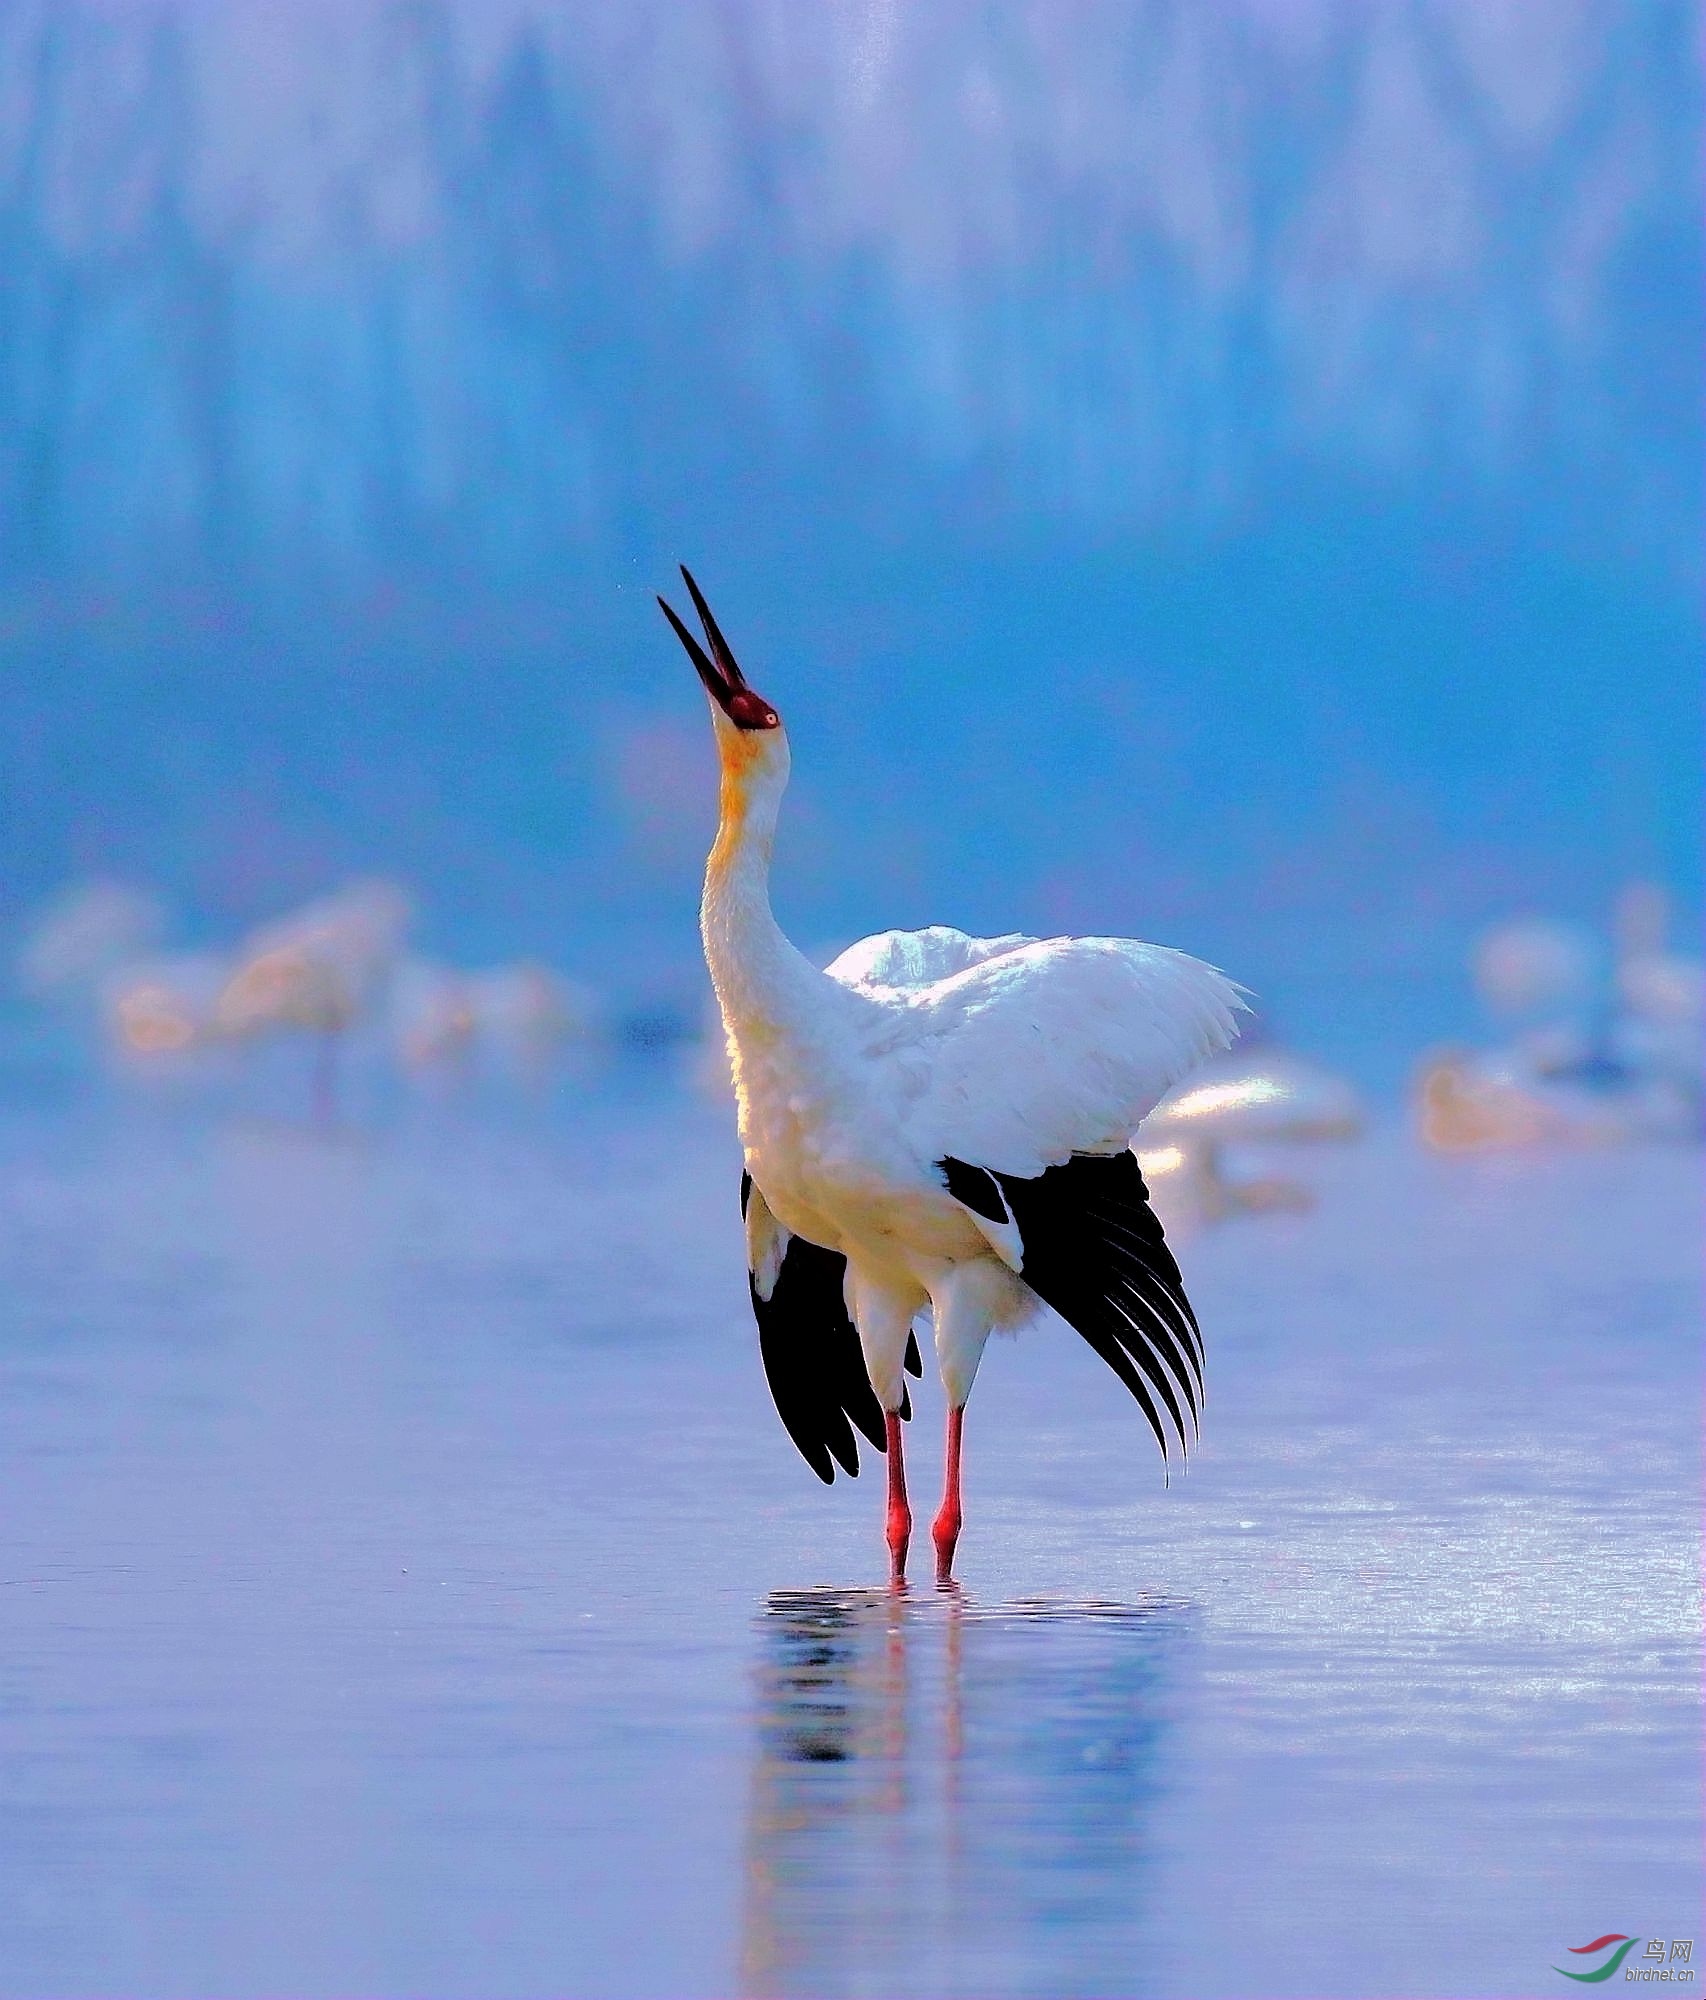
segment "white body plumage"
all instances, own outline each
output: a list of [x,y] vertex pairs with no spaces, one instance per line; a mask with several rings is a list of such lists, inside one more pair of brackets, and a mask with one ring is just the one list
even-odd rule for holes
[[847,1257],[848,1302],[880,1403],[893,1410],[902,1398],[902,1357],[913,1318],[933,1308],[938,1364],[951,1403],[964,1403],[990,1330],[1031,1315],[1038,1300],[1016,1277],[1022,1256],[1012,1229],[973,1214],[947,1192],[938,1163],[948,1156],[1026,1178],[1077,1155],[1125,1148],[1142,1119],[1181,1077],[1235,1039],[1239,989],[1211,966],[1167,947],[1109,938],[972,938],[946,927],[884,933],[857,943],[821,972],[788,943],[772,916],[767,888],[772,838],[790,761],[784,731],[745,732],[713,710],[724,767],[722,826],[706,870],[701,931],[728,1042],[746,1164],[763,1201],[748,1206],[748,1233],[757,1271],[769,1222]]

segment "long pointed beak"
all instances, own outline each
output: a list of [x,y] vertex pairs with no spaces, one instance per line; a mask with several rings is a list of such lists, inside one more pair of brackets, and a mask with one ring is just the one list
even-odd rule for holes
[[709,655],[661,594],[657,602],[687,652],[708,692],[727,713],[733,697],[747,688],[747,683],[699,588],[690,572],[682,564],[681,572],[701,622],[710,651]]

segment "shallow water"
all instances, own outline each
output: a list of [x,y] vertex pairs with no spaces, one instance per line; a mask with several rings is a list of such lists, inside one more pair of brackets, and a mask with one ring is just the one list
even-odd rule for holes
[[[819,1487],[769,1410],[746,1317],[731,1141],[699,1104],[603,1094],[557,1116],[476,1118],[446,1106],[362,1135],[132,1111],[12,1118],[0,1131],[7,1504],[0,1534],[0,1991],[9,1994],[1525,1995],[1557,1990],[1564,1949],[1610,1930],[1694,1937],[1699,1896],[1696,1158],[1666,1151],[1468,1164],[1420,1158],[1395,1134],[1302,1164],[1324,1196],[1314,1215],[1247,1220],[1180,1246],[1210,1346],[1203,1452],[1169,1488],[1124,1392],[1058,1324],[991,1348],[968,1423],[968,1521],[958,1591],[884,1589],[877,1482]],[[913,1484],[927,1514],[940,1461],[935,1398],[912,1425]]]

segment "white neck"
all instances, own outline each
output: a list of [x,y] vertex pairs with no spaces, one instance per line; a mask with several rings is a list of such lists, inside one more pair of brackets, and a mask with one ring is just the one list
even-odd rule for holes
[[724,742],[720,827],[707,864],[701,906],[701,928],[707,962],[726,1028],[737,1041],[766,1040],[805,1026],[829,981],[798,952],[778,927],[769,904],[768,879],[776,823],[788,772],[787,745],[777,730],[756,740]]

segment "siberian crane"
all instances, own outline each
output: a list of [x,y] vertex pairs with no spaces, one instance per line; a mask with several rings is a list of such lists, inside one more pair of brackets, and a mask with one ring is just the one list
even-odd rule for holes
[[768,1384],[786,1431],[821,1480],[858,1473],[857,1433],[887,1455],[887,1544],[894,1579],[903,1577],[911,1531],[900,1425],[911,1413],[905,1374],[922,1372],[912,1324],[928,1309],[947,1407],[946,1490],[933,1525],[938,1580],[949,1580],[962,1525],[961,1468],[964,1411],[990,1332],[1016,1328],[1046,1303],[1084,1338],[1136,1399],[1165,1459],[1195,1442],[1203,1391],[1203,1340],[1130,1144],[1142,1118],[1185,1073],[1234,1041],[1242,992],[1217,970],[1174,949],[1116,938],[972,937],[943,925],[871,936],[819,971],[787,940],[772,914],[767,877],[791,753],[777,710],[749,685],[693,577],[682,568],[704,643],[660,596],[658,602],[705,685],[721,769],[719,826],[706,868],[701,913],[703,946],[728,1042],[745,1164],[742,1192],[750,1292]]

